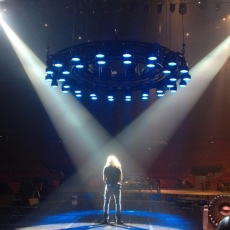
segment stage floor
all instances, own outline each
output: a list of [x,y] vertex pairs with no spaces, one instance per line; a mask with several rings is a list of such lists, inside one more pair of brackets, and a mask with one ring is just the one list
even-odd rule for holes
[[122,215],[122,220],[124,221],[124,225],[116,225],[114,216],[115,214],[114,210],[110,211],[110,225],[104,225],[100,224],[103,219],[102,210],[73,210],[71,207],[67,208],[66,204],[59,205],[53,208],[49,207],[55,205],[48,202],[45,204],[40,204],[39,207],[29,210],[25,210],[18,208],[10,213],[1,215],[0,229],[5,230],[21,229],[22,230],[43,229],[41,230],[66,229],[131,229],[140,230],[144,229],[171,230],[186,230],[202,230],[202,213],[199,209],[194,211],[188,210],[175,210],[171,204],[164,202],[155,202],[154,206],[151,211],[149,210],[123,210]]
[[[175,202],[169,202],[164,198],[170,196],[183,197],[201,197],[199,198],[213,197],[227,193],[215,191],[178,190],[166,190],[162,189],[160,195],[161,199],[157,200],[122,199],[122,220],[124,221],[124,225],[116,225],[115,220],[114,201],[111,199],[110,224],[108,225],[102,225],[101,223],[103,219],[103,210],[102,212],[103,200],[101,196],[100,199],[84,201],[83,200],[80,206],[80,199],[78,204],[73,206],[72,199],[73,191],[69,191],[67,187],[63,186],[56,190],[48,197],[40,203],[32,206],[20,206],[0,207],[0,229],[3,230],[17,230],[15,229],[26,230],[38,229],[45,230],[82,229],[127,229],[142,230],[146,229],[157,230],[203,230],[203,208],[202,206],[191,209],[179,208],[175,206]],[[156,194],[156,191],[145,190],[141,191],[135,191],[123,191],[124,198],[131,193],[145,197],[148,197],[149,194]]]

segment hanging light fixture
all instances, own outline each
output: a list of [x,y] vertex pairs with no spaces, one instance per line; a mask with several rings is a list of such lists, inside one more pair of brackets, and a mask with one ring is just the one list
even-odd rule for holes
[[[141,91],[141,99],[148,99],[150,89],[156,89],[157,96],[162,97],[166,91],[177,92],[177,82],[180,82],[180,87],[185,87],[191,78],[187,62],[185,58],[185,52],[183,16],[187,11],[187,7],[185,3],[179,4],[179,12],[182,16],[183,39],[182,52],[174,51],[157,43],[151,43],[139,41],[127,40],[119,40],[117,37],[117,27],[115,30],[115,40],[91,41],[70,46],[61,50],[54,54],[49,54],[49,49],[47,52],[47,64],[45,81],[51,82],[52,87],[58,87],[57,79],[62,85],[62,89],[64,93],[71,92],[78,98],[83,97],[82,90],[90,92],[90,99],[95,100],[99,99],[96,92],[105,91],[109,101],[113,101],[115,97],[115,92],[124,92],[125,100],[132,101],[132,91]],[[160,13],[164,4],[157,4],[157,11]],[[132,0],[131,4],[134,10],[137,3],[136,0]],[[175,10],[175,6],[171,3],[170,8],[171,13]],[[115,13],[120,13],[116,9]],[[149,92],[144,92],[144,89]]]

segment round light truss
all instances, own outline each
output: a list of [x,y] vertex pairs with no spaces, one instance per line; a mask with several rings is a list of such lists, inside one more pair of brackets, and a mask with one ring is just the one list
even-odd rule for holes
[[139,91],[148,90],[153,88],[165,90],[170,90],[169,83],[170,82],[176,85],[178,81],[186,79],[186,74],[191,80],[191,77],[188,73],[188,66],[183,53],[173,51],[157,43],[148,43],[136,41],[129,41],[114,40],[110,41],[102,41],[85,43],[72,46],[64,49],[52,55],[48,54],[46,63],[47,65],[46,72],[49,77],[45,76],[49,81],[62,79],[61,84],[65,84],[65,80],[70,86],[70,91],[74,92],[76,88],[84,90],[87,89],[91,91],[124,92],[128,90],[133,91]]

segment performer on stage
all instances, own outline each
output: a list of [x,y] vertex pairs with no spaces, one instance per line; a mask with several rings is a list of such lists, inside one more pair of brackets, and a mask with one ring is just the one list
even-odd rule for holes
[[121,188],[122,174],[122,170],[121,165],[118,159],[114,156],[108,156],[106,164],[103,169],[103,180],[105,183],[104,204],[103,208],[104,212],[104,219],[103,224],[108,224],[109,222],[109,205],[112,194],[114,196],[116,211],[116,223],[119,224],[124,224],[121,220]]

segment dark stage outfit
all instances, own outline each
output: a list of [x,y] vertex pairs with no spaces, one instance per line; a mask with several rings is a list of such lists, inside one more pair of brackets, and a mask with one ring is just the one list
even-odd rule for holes
[[106,223],[109,219],[109,206],[112,194],[114,196],[116,211],[116,219],[117,223],[121,223],[121,186],[120,182],[122,177],[122,172],[121,168],[119,168],[112,166],[105,166],[103,170],[103,173],[106,180],[105,182],[106,182],[104,197],[104,208],[103,206],[104,212],[104,220]]

